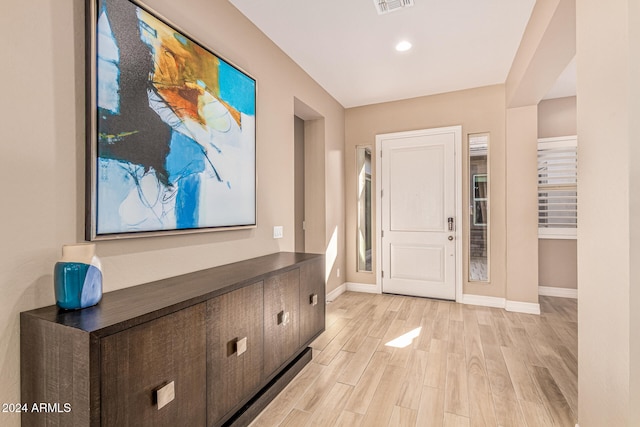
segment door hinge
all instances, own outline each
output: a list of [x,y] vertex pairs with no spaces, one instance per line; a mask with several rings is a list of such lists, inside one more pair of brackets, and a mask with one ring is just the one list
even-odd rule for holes
[[381,199],[383,196],[384,192],[385,191],[381,190]]
[[381,277],[384,278],[384,271],[381,271]]
[[381,232],[381,236],[383,239],[384,235],[384,230],[382,230]]

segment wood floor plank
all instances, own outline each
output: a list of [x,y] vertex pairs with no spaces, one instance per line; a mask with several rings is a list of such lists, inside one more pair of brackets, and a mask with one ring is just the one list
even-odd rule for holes
[[313,426],[333,426],[336,422],[348,400],[353,390],[353,386],[346,385],[338,382],[334,384],[329,393],[328,392],[313,413],[310,425]]
[[528,427],[553,427],[553,422],[548,412],[542,403],[538,403],[523,401],[519,401],[525,419]]
[[379,345],[377,351],[381,351],[386,352],[392,354],[395,349],[387,344],[403,335],[408,332],[405,328],[405,320],[396,319],[392,320],[384,336],[382,337]]
[[336,422],[334,427],[357,427],[361,426],[362,420],[365,417],[361,414],[360,414],[344,410],[340,414],[340,416]]
[[493,325],[492,321],[492,317],[491,313],[488,308],[482,307],[476,307],[476,311],[475,309],[477,319],[479,325],[491,326]]
[[486,360],[489,382],[490,380],[491,390],[494,396],[501,400],[511,400],[516,401],[517,397],[509,372],[503,360],[491,359]]
[[471,311],[465,311],[464,316],[464,339],[467,375],[478,375],[487,376],[486,372],[485,359],[482,347],[482,342],[475,312]]
[[495,395],[493,395],[493,399],[496,418],[500,427],[521,427],[526,426],[526,422],[519,404],[517,400],[505,399]]
[[494,318],[494,331],[497,339],[500,346],[504,346],[509,347],[513,346],[513,341],[509,329],[506,318]]
[[444,340],[444,341],[448,340],[449,316],[449,309],[450,305],[445,302],[439,301],[438,304],[436,316],[434,322],[434,326],[433,337],[436,339]]
[[450,320],[458,321],[462,322],[464,320],[463,317],[463,306],[460,304],[451,304],[449,312],[450,314]]
[[532,366],[532,371],[533,377],[538,387],[541,397],[553,420],[554,425],[562,427],[572,427],[576,424],[577,420],[563,394],[547,368]]
[[417,410],[419,409],[420,402],[424,379],[426,371],[428,359],[428,353],[417,350],[411,350],[407,366],[407,371],[400,390],[396,404],[402,407]]
[[444,413],[444,422],[443,427],[470,427],[470,421],[468,417],[465,417],[454,414],[448,413]]
[[377,318],[372,324],[368,331],[368,336],[382,339],[386,334],[390,326],[395,319],[397,315],[397,311],[385,310],[381,317]]
[[326,327],[325,331],[311,344],[312,348],[322,351],[342,330],[348,323],[349,321],[342,317],[338,317],[331,325]]
[[464,329],[464,325],[463,321],[451,320],[449,322],[448,343],[449,341],[448,353],[454,353],[459,354],[465,356]]
[[343,346],[348,342],[352,335],[359,328],[359,322],[351,320],[326,346],[318,355],[314,362],[325,365],[329,365],[337,354],[341,351]]
[[469,405],[470,421],[470,425],[479,427],[492,426],[497,426],[497,421],[488,379],[482,375],[472,374],[468,379]]
[[424,381],[424,385],[436,388],[444,389],[446,384],[447,362],[447,343],[448,342],[432,338],[427,361],[427,369]]
[[399,406],[394,406],[388,426],[391,427],[411,427],[416,425],[417,417],[417,411],[412,409],[406,408]]
[[302,395],[306,393],[319,376],[327,367],[310,362],[285,388],[262,412],[251,425],[253,427],[270,427],[278,425],[284,420]]
[[297,409],[293,409],[279,426],[282,427],[299,427],[307,425],[310,419],[312,414],[304,411],[301,411]]
[[536,386],[519,351],[506,347],[502,347],[501,350],[518,399],[530,402],[541,403]]
[[[527,334],[526,330],[522,326],[517,328],[512,328],[511,333],[512,338],[513,336],[514,347],[521,351],[526,357],[526,361],[528,365],[544,366],[544,364],[537,354],[534,350]],[[577,342],[576,345],[577,348]]]
[[445,391],[445,412],[448,412],[466,417],[469,417],[469,403],[468,386],[464,356],[454,353],[447,353],[447,369]]
[[398,394],[400,390],[406,369],[395,366],[387,365],[374,395],[362,421],[362,425],[369,427],[388,426]]
[[310,412],[315,411],[325,395],[330,392],[333,386],[337,381],[343,370],[349,363],[353,356],[353,353],[345,352],[340,352],[332,363],[318,375],[316,379],[305,393],[300,397],[295,406],[298,409]]
[[444,389],[440,389],[426,386],[423,386],[416,425],[422,427],[442,427],[444,420]]
[[351,360],[338,379],[339,382],[355,386],[358,382],[362,374],[368,366],[369,362],[380,342],[380,339],[377,339],[366,336],[360,348],[353,356]]
[[375,309],[373,305],[371,305],[369,310],[363,311],[362,317],[358,319],[357,324],[355,327],[356,328],[351,334],[351,336],[342,347],[342,351],[347,351],[356,353],[368,335],[368,331],[371,324],[371,320],[373,319],[373,312]]
[[389,353],[381,352],[376,352],[372,357],[369,364],[361,376],[345,407],[346,410],[357,413],[364,414],[369,406],[384,372],[387,364],[390,357]]

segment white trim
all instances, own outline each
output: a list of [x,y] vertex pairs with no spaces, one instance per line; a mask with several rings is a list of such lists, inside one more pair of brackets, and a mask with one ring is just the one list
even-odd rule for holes
[[538,228],[538,238],[543,239],[576,240],[577,238],[577,228]]
[[541,286],[537,287],[539,291],[539,295],[546,296],[558,297],[567,298],[578,299],[578,289],[566,288],[553,287]]
[[540,305],[537,303],[531,303],[515,301],[511,301],[507,300],[505,307],[506,311],[540,315]]
[[507,311],[540,315],[540,307],[538,303],[530,303],[506,300],[505,298],[475,295],[471,294],[464,294],[463,296],[462,303],[466,304],[506,309]]
[[556,137],[544,138],[538,138],[537,142],[544,148],[556,148],[554,147],[563,148],[569,146],[573,147],[577,147],[577,135],[569,135],[567,136]]
[[456,294],[455,298],[456,302],[462,302],[463,298],[462,269],[463,259],[462,236],[463,211],[462,188],[463,174],[462,129],[461,125],[454,126],[408,131],[380,134],[376,135],[375,148],[375,193],[373,198],[376,206],[376,221],[375,225],[376,245],[376,293],[382,293],[382,240],[381,236],[382,224],[382,204],[380,198],[380,191],[382,184],[382,177],[381,152],[383,139],[401,137],[409,137],[421,135],[432,135],[453,132],[455,136],[454,155],[455,181],[455,188],[457,193],[455,197],[456,225],[455,229],[456,249]]
[[469,294],[464,294],[463,297],[462,303],[469,305],[474,305],[499,308],[504,308],[506,304],[505,298],[496,297],[484,296]]
[[355,282],[345,282],[346,290],[349,291],[365,293],[372,293],[379,294],[378,288],[377,284],[353,283]]
[[337,298],[347,290],[346,283],[343,283],[343,284],[339,286],[335,289],[326,295],[326,301],[330,302],[335,300]]

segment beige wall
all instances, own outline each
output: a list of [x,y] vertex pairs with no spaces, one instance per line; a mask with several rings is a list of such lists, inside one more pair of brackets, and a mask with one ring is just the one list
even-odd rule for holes
[[[0,33],[5,42],[1,75],[4,86],[0,111],[3,133],[0,149],[0,177],[3,183],[3,199],[0,217],[1,230],[0,283],[3,305],[0,317],[0,402],[19,402],[19,311],[53,303],[52,271],[62,244],[83,240],[84,179],[84,0],[44,0],[36,2],[4,0],[0,17]],[[234,8],[226,0],[149,0],[148,4],[204,44],[252,74],[258,81],[257,126],[258,228],[249,230],[99,242],[96,251],[102,259],[105,273],[104,289],[108,291],[255,256],[294,249],[294,96],[302,100],[322,117],[324,139],[317,142],[322,167],[314,177],[326,191],[312,194],[323,206],[315,248],[325,251],[335,230],[335,266],[329,273],[328,290],[334,289],[341,281],[335,274],[344,261],[344,208],[342,151],[344,142],[344,109]],[[19,426],[19,416],[0,413],[0,426]],[[285,238],[272,240],[273,225],[283,225]]]
[[538,138],[546,138],[564,136],[576,135],[577,130],[576,125],[577,116],[576,107],[576,96],[567,97],[545,100],[541,101],[538,105]]
[[[539,239],[539,264],[538,269],[540,286],[577,289],[577,241],[573,239],[564,240],[554,239]],[[576,123],[577,118],[576,105],[576,96],[541,101],[538,105],[538,138],[546,138],[573,135],[577,134]]]
[[637,142],[637,135],[640,135],[640,109],[640,81],[637,77],[640,73],[640,1],[629,1],[628,18],[630,65],[630,76],[636,76],[629,82],[629,117],[634,119],[630,120],[630,139],[635,136],[633,144],[631,140],[628,161],[630,173],[629,179],[630,183],[629,195],[630,201],[630,291],[629,298],[630,320],[630,329],[629,333],[630,349],[630,408],[629,425],[640,425],[640,266],[640,238],[640,168],[636,166],[640,156],[640,146]]
[[640,426],[640,374],[640,318],[640,296],[638,292],[640,273],[638,269],[640,212],[638,195],[640,178],[637,165],[640,155],[638,147],[638,127],[640,88],[638,81],[640,46],[638,27],[639,6],[637,0],[613,0],[606,2],[577,2],[577,128],[579,139],[578,189],[580,194],[578,238],[579,354],[579,423],[581,427],[604,426]]
[[507,106],[511,108],[535,105],[544,97],[574,56],[576,47],[575,0],[537,0],[506,81]]
[[506,114],[506,132],[507,138],[506,165],[506,226],[507,254],[506,258],[507,272],[507,285],[506,296],[507,300],[538,304],[538,265],[537,194],[537,105],[524,107],[508,108]]
[[[463,138],[463,182],[468,182],[467,137],[469,133],[490,132],[490,139],[491,249],[491,283],[464,283],[464,293],[487,296],[504,297],[506,281],[505,276],[505,140],[505,94],[503,85],[493,86],[354,108],[346,109],[345,142],[346,224],[346,250],[347,282],[375,284],[375,275],[356,272],[356,184],[355,153],[357,145],[375,145],[375,136],[379,134],[409,130],[423,129],[462,124]],[[468,237],[463,241],[464,265],[463,277],[467,278]],[[469,216],[468,203],[463,202],[463,229],[468,229]],[[469,201],[468,186],[464,186],[463,201]],[[375,157],[371,168],[375,171]],[[375,253],[373,255],[375,272]],[[374,183],[372,192],[376,191]]]
[[538,252],[538,282],[539,286],[563,288],[573,289],[577,289],[577,240],[573,239],[539,239]]

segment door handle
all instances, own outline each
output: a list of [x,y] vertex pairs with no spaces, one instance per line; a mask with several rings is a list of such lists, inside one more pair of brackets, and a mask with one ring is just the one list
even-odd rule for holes
[[448,217],[447,221],[448,225],[448,231],[454,231],[454,218],[452,217]]

